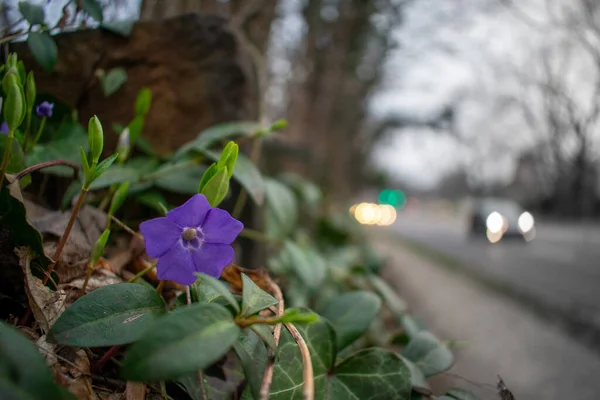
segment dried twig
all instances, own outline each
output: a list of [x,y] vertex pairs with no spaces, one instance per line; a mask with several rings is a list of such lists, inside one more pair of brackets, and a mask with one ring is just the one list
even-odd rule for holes
[[302,356],[303,368],[303,377],[304,381],[303,392],[303,400],[314,400],[314,377],[310,353],[305,341],[292,323],[285,323],[286,327],[295,340],[299,347]]
[[[269,398],[270,386],[271,386],[275,360],[275,353],[274,349],[269,349],[269,355],[268,362],[260,389],[260,400],[266,400]],[[265,278],[269,285],[271,293],[278,302],[277,309],[271,308],[274,313],[278,316],[281,316],[284,312],[284,302],[282,292],[278,285],[274,282],[266,274]],[[277,324],[274,329],[274,341],[276,346],[278,345],[280,337],[282,324]]]
[[30,173],[37,171],[41,169],[59,165],[67,166],[73,168],[74,172],[74,176],[73,179],[77,180],[78,176],[79,166],[72,162],[65,160],[52,160],[45,162],[39,163],[24,169],[16,174],[15,179],[20,180],[24,176]]

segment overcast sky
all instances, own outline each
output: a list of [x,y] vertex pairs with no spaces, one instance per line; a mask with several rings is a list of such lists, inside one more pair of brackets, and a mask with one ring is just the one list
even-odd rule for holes
[[[391,59],[387,68],[387,89],[373,99],[373,112],[381,117],[392,113],[412,114],[423,117],[435,113],[444,105],[460,99],[458,122],[460,131],[465,135],[478,136],[501,137],[500,129],[519,130],[518,126],[510,126],[511,121],[490,121],[490,109],[498,89],[498,70],[506,66],[502,63],[519,62],[540,41],[539,36],[499,0],[467,0],[455,1],[417,0],[409,7],[404,24],[397,34],[403,44]],[[460,167],[477,165],[476,171],[486,180],[510,181],[515,168],[514,153],[528,144],[528,138],[519,135],[511,141],[512,150],[498,152],[498,142],[478,140],[478,146],[465,145],[449,136],[426,129],[405,129],[391,133],[376,151],[372,160],[392,175],[421,188],[431,188],[447,173]],[[519,2],[526,14],[544,21],[534,0]]]

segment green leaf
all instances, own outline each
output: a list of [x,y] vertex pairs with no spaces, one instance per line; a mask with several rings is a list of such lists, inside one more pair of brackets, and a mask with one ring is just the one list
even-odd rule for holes
[[105,96],[108,97],[114,93],[127,81],[128,77],[126,72],[123,68],[117,67],[119,68],[114,68],[109,71],[108,74],[101,76],[100,80],[101,80],[103,91]]
[[299,323],[303,324],[316,322],[319,318],[319,315],[309,310],[301,308],[288,308],[277,320],[283,323]]
[[272,327],[269,325],[255,324],[248,327],[253,331],[259,336],[266,345],[276,352],[277,350],[277,345],[275,344]]
[[[246,189],[250,196],[257,205],[263,205],[265,194],[265,182],[258,168],[243,154],[238,154],[232,177],[243,187]],[[218,161],[221,153],[209,151],[205,151],[204,154],[213,161]]]
[[31,32],[28,37],[27,42],[30,49],[35,59],[42,67],[42,68],[48,72],[52,71],[56,62],[58,54],[58,49],[55,41],[50,35],[44,32]]
[[406,348],[404,349],[403,354],[406,358],[413,362],[419,367],[426,377],[428,377],[447,370],[453,365],[453,356],[450,350],[440,341],[434,335],[427,331],[420,331],[413,337]]
[[[118,154],[113,154],[102,161],[96,166],[94,174],[94,180],[95,180],[101,177],[111,166],[118,157]],[[123,181],[119,181],[119,183],[121,182]]]
[[125,357],[121,371],[122,377],[128,380],[139,381],[154,381],[175,379],[208,367],[226,354],[236,341],[240,333],[239,327],[235,324],[229,311],[225,308],[216,304],[194,304],[189,306],[180,308],[173,312],[157,320],[146,332],[145,336],[131,346]]
[[[25,168],[25,155],[16,137],[12,141],[9,161],[7,166],[6,173],[17,173]],[[8,141],[8,135],[0,134],[0,162],[6,146]]]
[[409,338],[413,338],[420,332],[424,330],[424,329],[415,318],[409,315],[403,315],[400,320],[400,323],[404,331]]
[[335,373],[328,377],[327,392],[331,399],[341,400],[351,398],[356,399],[387,400],[391,399],[406,400],[410,399],[411,385],[410,371],[399,356],[393,352],[380,348],[368,348],[355,353],[335,367]]
[[159,212],[162,213],[162,207],[159,205],[165,206],[168,204],[165,198],[160,192],[156,191],[145,191],[135,195],[135,199],[142,204]]
[[378,276],[373,274],[369,274],[368,279],[371,284],[382,298],[387,307],[388,307],[399,323],[406,312],[407,308],[406,302],[400,298],[394,289],[390,287],[388,283]]
[[356,291],[342,294],[330,301],[328,305],[320,314],[331,322],[337,334],[337,346],[338,350],[345,348],[365,333],[369,328],[372,322],[378,314],[381,304],[380,298],[371,292],[365,291]]
[[207,296],[207,294],[202,291],[211,288],[207,293],[214,293],[210,296],[213,297],[217,293],[221,296],[238,312],[240,311],[239,305],[235,298],[228,288],[220,281],[212,277],[202,273],[195,273],[198,278],[195,283],[198,285],[198,291],[200,296]]
[[291,187],[295,192],[302,206],[307,207],[311,212],[316,212],[323,199],[323,195],[320,188],[314,183],[294,173],[288,172],[281,176],[282,181]]
[[229,183],[228,172],[226,166],[218,171],[214,176],[210,178],[203,188],[201,192],[207,199],[212,207],[217,207],[223,200],[227,194],[229,189]]
[[446,395],[453,399],[462,400],[479,400],[479,399],[476,395],[469,391],[461,388],[451,388],[446,391]]
[[[91,186],[92,191],[108,187],[117,184],[121,184],[125,182],[132,182],[134,183],[139,181],[141,177],[140,171],[133,167],[128,163],[123,165],[119,164],[113,164],[99,177],[95,179]],[[103,162],[109,159],[107,157]]]
[[[65,393],[55,381],[43,358],[35,345],[18,331],[3,322],[0,322],[0,369],[2,373],[0,379],[0,399],[46,399],[50,400],[75,399],[71,393]],[[17,396],[9,398],[9,393]]]
[[297,216],[297,203],[293,193],[287,186],[273,179],[266,179],[265,183],[267,206],[265,212],[265,216],[266,234],[270,237],[279,238],[288,236],[296,226]]
[[[335,333],[326,319],[321,319],[318,323],[302,325],[296,327],[306,342],[310,352],[313,368],[315,393],[323,394],[323,398],[335,400],[356,399],[387,400],[392,399],[409,400],[411,390],[410,371],[398,355],[390,351],[379,348],[365,349],[353,354],[333,367],[336,358],[335,343]],[[303,380],[301,355],[295,341],[285,328],[282,333],[269,399],[277,400],[281,399],[302,398]]]
[[242,273],[243,287],[243,298],[241,315],[248,316],[258,313],[260,311],[278,303],[278,301],[272,296],[257,286],[246,274]]
[[[80,148],[84,148],[84,154],[88,148],[88,138],[86,130],[79,123],[73,122],[65,122],[56,134],[57,138],[47,143],[36,145],[28,155],[27,160],[28,166],[43,162],[59,159],[70,161],[80,165]],[[64,166],[56,166],[49,168],[44,168],[41,172],[60,176],[69,177],[73,177],[73,172],[72,168]]]
[[242,364],[246,378],[254,399],[259,399],[260,388],[268,360],[266,347],[260,337],[253,331],[249,329],[244,329],[238,341],[234,344],[234,348]]
[[44,24],[45,14],[43,6],[32,4],[28,1],[20,1],[18,5],[20,11],[23,16],[30,24],[35,25],[39,25]]
[[281,255],[283,264],[289,269],[295,272],[302,282],[310,289],[318,289],[325,278],[326,270],[326,266],[321,257],[311,250],[301,247],[293,241],[285,240]]
[[431,388],[426,379],[423,373],[414,363],[404,357],[403,360],[408,367],[410,371],[411,381],[412,390],[416,390],[420,393],[425,393],[432,394]]
[[[302,398],[303,372],[301,353],[295,341],[286,328],[282,327],[277,359],[274,368],[273,379],[269,396],[270,400]],[[315,393],[325,393],[325,381],[327,373],[334,364],[336,355],[334,329],[326,319],[320,318],[316,323],[296,326],[306,343],[310,353],[315,381]]]
[[[0,189],[0,229],[7,243],[7,248],[13,249],[17,247],[28,247],[37,255],[31,262],[31,269],[33,274],[38,277],[43,277],[46,269],[50,265],[51,261],[45,254],[41,234],[32,226],[28,220],[23,198],[19,186],[19,182],[14,180],[11,175],[6,175],[2,186]],[[18,271],[15,276],[20,278],[14,283],[16,288],[23,285],[23,278],[22,271]],[[8,264],[4,264],[3,268],[8,268]],[[8,285],[10,282],[2,282]],[[8,270],[5,275],[9,275]]]
[[203,131],[192,141],[184,145],[176,152],[174,157],[178,158],[191,151],[202,152],[209,149],[213,145],[220,141],[240,137],[251,136],[260,130],[260,126],[257,122],[247,121],[239,121],[237,122],[229,122],[220,124],[210,127]]
[[[159,188],[176,193],[193,195],[197,194],[198,184],[200,181],[205,170],[203,166],[193,166],[183,169],[174,169],[171,173],[167,172],[179,163],[164,164],[154,172],[159,177],[154,180],[154,184]],[[187,164],[189,161],[185,161],[181,164]]]
[[165,306],[161,297],[152,289],[142,285],[131,283],[121,283],[101,287],[78,299],[63,313],[52,327],[48,335],[48,340],[54,343],[73,346],[86,347],[97,347],[127,344],[139,340],[154,320],[165,314]]
[[103,23],[103,9],[101,4],[96,0],[83,0],[83,10],[91,17],[98,22]]
[[[240,360],[234,351],[230,351],[217,363],[210,367],[210,372],[191,374],[183,378],[178,379],[176,382],[184,387],[188,395],[194,400],[228,400],[234,398],[234,396],[244,382],[244,371]],[[202,378],[202,384],[199,379]]]

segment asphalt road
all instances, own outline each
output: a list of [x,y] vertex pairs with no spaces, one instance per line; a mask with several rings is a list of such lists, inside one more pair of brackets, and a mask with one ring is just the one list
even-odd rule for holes
[[496,244],[489,243],[485,237],[473,238],[469,236],[465,217],[419,212],[399,215],[397,221],[391,228],[397,233],[456,261],[469,272],[496,284],[508,293],[524,300],[546,313],[550,313],[567,321],[578,332],[600,349],[600,227],[537,222],[536,226],[537,236],[529,243],[519,240],[502,240]]

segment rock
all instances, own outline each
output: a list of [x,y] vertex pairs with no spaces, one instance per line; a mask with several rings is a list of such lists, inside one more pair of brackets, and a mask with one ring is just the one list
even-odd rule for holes
[[[254,100],[256,89],[250,59],[240,47],[234,33],[228,28],[225,20],[217,16],[190,14],[167,20],[136,23],[129,38],[100,29],[65,33],[55,36],[59,51],[57,64],[51,73],[45,73],[33,59],[25,43],[14,44],[15,49],[28,67],[34,69],[39,93],[49,93],[79,111],[80,122],[86,126],[91,115],[98,115],[105,129],[105,152],[112,152],[116,145],[117,135],[112,132],[112,123],[126,124],[132,119],[135,98],[140,88],[149,87],[153,95],[153,102],[142,133],[161,155],[177,148],[194,137],[205,128],[221,122],[255,118],[258,110]],[[106,99],[94,72],[100,68],[106,71],[116,67],[122,67],[127,71],[128,81],[115,93]]]

